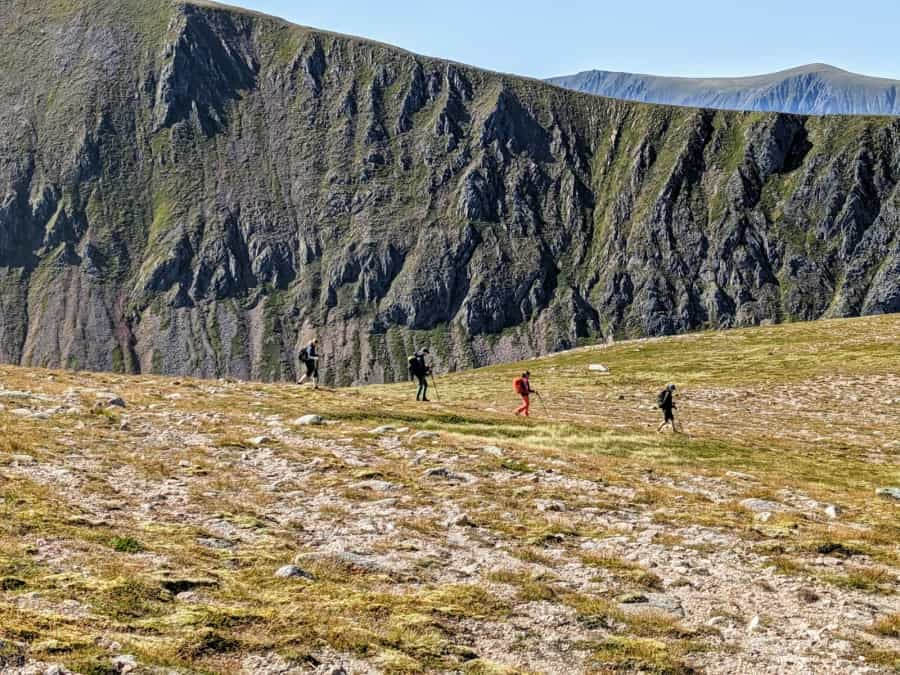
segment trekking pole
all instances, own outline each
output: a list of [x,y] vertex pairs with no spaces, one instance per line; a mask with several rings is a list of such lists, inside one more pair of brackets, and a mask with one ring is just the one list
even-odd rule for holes
[[436,382],[433,373],[431,377],[432,384],[437,402],[440,402],[440,398],[438,390],[436,386]]
[[548,415],[549,415],[549,410],[541,394],[535,391],[534,393],[536,394],[538,398],[541,403],[543,408]]

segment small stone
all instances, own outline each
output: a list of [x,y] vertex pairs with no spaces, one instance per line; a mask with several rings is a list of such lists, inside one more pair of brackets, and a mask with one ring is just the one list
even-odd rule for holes
[[397,489],[397,485],[387,481],[376,479],[371,479],[356,483],[351,487],[361,490],[368,490],[376,492],[388,492]]
[[841,508],[835,505],[828,505],[824,510],[825,514],[832,519],[836,519],[840,516],[842,512]]
[[591,364],[588,371],[596,373],[607,374],[610,372],[608,367],[602,364]]
[[310,573],[294,565],[287,565],[282,567],[275,572],[276,577],[287,579],[292,578],[301,578],[310,580],[314,580],[314,576]]
[[439,438],[439,434],[434,432],[425,431],[421,431],[416,433],[412,436],[412,440],[430,440]]
[[767,500],[751,498],[752,499],[746,499],[740,502],[740,506],[743,508],[756,513],[767,512],[777,512],[787,510],[786,507],[779,503]]
[[425,472],[425,477],[432,478],[437,478],[450,479],[452,476],[451,472],[445,467],[440,467],[436,468],[430,469]]
[[16,454],[11,456],[11,459],[14,465],[21,466],[28,466],[37,464],[37,461],[32,456],[23,454]]
[[265,436],[259,436],[250,439],[249,438],[247,442],[251,445],[255,447],[260,447],[266,444],[271,442],[271,439]]
[[648,593],[644,594],[634,593],[628,593],[617,598],[621,610],[630,613],[637,613],[649,611],[655,611],[679,618],[683,618],[685,614],[683,607],[678,598],[659,593]]
[[31,410],[23,408],[19,408],[11,410],[11,414],[20,417],[26,417],[31,415]]
[[383,435],[391,433],[398,431],[396,428],[390,425],[384,425],[373,429],[370,433],[377,435]]
[[120,655],[113,658],[112,661],[113,668],[119,673],[130,673],[136,670],[138,665],[134,656],[130,655]]
[[496,446],[486,446],[481,449],[484,453],[497,457],[502,457],[504,454],[504,450]]
[[767,511],[765,512],[759,513],[755,515],[754,520],[762,523],[766,523],[771,519],[773,514]]
[[567,508],[564,502],[557,500],[537,500],[536,504],[539,511],[544,512],[554,512],[558,513],[565,512]]
[[110,399],[105,402],[105,407],[112,407],[125,408],[127,407],[125,401],[120,397],[116,396],[116,397]]
[[312,426],[323,425],[325,422],[324,418],[318,415],[312,414],[303,416],[294,421],[294,424],[298,426]]
[[469,518],[468,514],[463,513],[456,517],[450,520],[451,524],[460,527],[477,527],[475,523]]
[[885,488],[880,488],[876,489],[876,495],[880,497],[892,499],[896,500],[900,500],[900,487],[887,487]]
[[758,615],[752,618],[747,627],[747,633],[753,633],[757,631],[760,625],[761,620]]

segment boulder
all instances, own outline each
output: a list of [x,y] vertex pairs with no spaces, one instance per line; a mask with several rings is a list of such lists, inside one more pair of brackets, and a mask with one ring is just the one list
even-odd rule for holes
[[677,618],[683,618],[685,614],[682,604],[678,598],[659,593],[648,593],[642,594],[630,593],[617,598],[620,610],[626,613],[659,612]]
[[740,502],[741,507],[755,513],[772,512],[784,512],[790,510],[786,506],[777,502],[762,499],[750,498]]
[[315,577],[310,573],[295,565],[287,565],[278,569],[275,573],[276,578],[291,579],[300,578],[310,580],[314,580]]
[[323,425],[325,422],[324,418],[318,415],[310,414],[311,415],[306,415],[299,418],[294,421],[294,424],[298,426],[310,426]]
[[876,489],[876,495],[880,497],[896,500],[900,500],[900,487],[887,487]]

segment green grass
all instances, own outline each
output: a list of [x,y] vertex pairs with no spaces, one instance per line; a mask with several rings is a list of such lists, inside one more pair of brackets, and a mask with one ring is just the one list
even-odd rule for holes
[[[41,642],[40,655],[87,672],[103,665],[95,640],[113,627],[123,648],[148,664],[190,672],[231,673],[244,654],[274,651],[301,659],[328,649],[350,654],[396,672],[515,672],[502,653],[479,654],[469,633],[506,622],[536,602],[566,608],[575,630],[592,632],[583,650],[596,670],[680,673],[694,653],[718,648],[713,637],[662,614],[623,614],[615,599],[626,593],[659,592],[663,573],[614,555],[591,553],[583,544],[623,535],[580,517],[582,508],[612,513],[625,507],[651,513],[659,546],[684,545],[671,528],[695,524],[729,531],[779,572],[875,600],[896,592],[900,530],[893,502],[874,498],[874,487],[900,483],[897,463],[869,461],[873,451],[891,458],[890,440],[900,436],[896,405],[884,387],[895,375],[899,317],[799,324],[588,348],[539,360],[440,377],[441,403],[417,405],[411,384],[316,392],[280,384],[236,384],[113,374],[76,374],[0,367],[3,386],[60,398],[72,386],[114,390],[129,402],[125,411],[22,419],[0,409],[0,558],[0,587],[7,598],[36,591],[49,606],[75,598],[91,608],[90,614],[65,618],[7,603],[0,611],[0,640]],[[276,580],[273,571],[290,562],[317,518],[339,533],[384,500],[398,504],[395,540],[376,539],[373,551],[415,557],[415,564],[400,571],[363,569],[323,556],[300,563],[316,580]],[[516,565],[484,569],[463,583],[440,581],[447,562],[432,549],[446,541],[448,504],[468,516],[465,537],[491,551],[499,541]],[[11,456],[25,454],[48,466],[66,462],[75,450],[92,460],[78,476],[81,498],[116,504],[101,522],[56,488],[21,476]],[[738,502],[747,496],[781,500],[784,492],[842,506],[838,521],[786,512],[761,523]],[[155,487],[184,481],[189,507],[178,517],[162,510],[147,524],[142,489],[119,494],[109,472]],[[527,421],[513,417],[512,375],[528,366],[549,407]],[[655,392],[668,381],[676,382],[685,435],[656,435]],[[270,491],[246,465],[268,455],[307,471]],[[325,416],[332,424],[299,429],[258,449],[248,439],[274,435],[266,420],[275,415],[284,422],[311,411]],[[417,445],[400,433],[398,451],[368,433],[381,424],[441,432],[438,442]],[[718,502],[682,487],[697,479],[745,486]],[[300,503],[311,494],[328,498],[292,520],[271,518],[280,505]],[[427,468],[449,465],[476,480],[462,484],[422,478]],[[870,639],[895,638],[897,617],[887,614],[866,632]],[[547,477],[561,475],[621,493],[562,488]],[[197,445],[146,440],[166,430],[198,435]],[[51,565],[35,555],[37,538],[67,553]],[[574,591],[566,575],[574,564],[597,592]],[[220,549],[198,542],[226,538],[232,527],[247,540]],[[384,480],[398,487],[384,494],[361,488],[363,480]],[[889,663],[890,653],[860,640],[858,650]],[[600,378],[587,370],[596,361],[610,366],[611,375]],[[844,562],[838,571],[813,564],[822,556]],[[538,501],[560,503],[558,510],[540,511]],[[728,475],[736,470],[752,478],[743,484]],[[503,448],[500,457],[482,451],[489,444]],[[174,598],[183,591],[196,598],[190,604]]]

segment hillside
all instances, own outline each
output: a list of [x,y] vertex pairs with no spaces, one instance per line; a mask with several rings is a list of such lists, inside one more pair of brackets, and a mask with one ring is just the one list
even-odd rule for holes
[[899,81],[855,74],[824,64],[813,64],[766,75],[731,78],[696,78],[664,77],[595,70],[549,79],[551,83],[581,92],[633,101],[728,110],[776,112],[804,115],[900,115]]
[[561,90],[549,85],[410,54],[388,46],[286,24],[276,19],[211,5],[150,0],[6,0],[0,11],[0,362],[121,372],[276,380],[295,378],[298,345],[318,333],[332,383],[384,382],[404,377],[407,355],[421,342],[433,344],[441,371],[514,360],[604,340],[792,320],[876,314],[900,310],[897,178],[900,174],[900,122],[884,118],[807,118],[660,107],[606,100]]
[[[59,664],[78,672],[183,673],[577,673],[585,672],[890,674],[900,667],[900,501],[875,495],[878,488],[900,486],[900,382],[896,346],[900,316],[773,327],[624,343],[438,379],[441,404],[416,405],[411,384],[316,392],[294,386],[0,368],[0,670]],[[548,406],[529,421],[514,418],[510,378],[528,366]],[[656,435],[655,392],[667,381],[677,382],[684,436]],[[602,362],[612,369],[607,377],[589,372],[588,365]],[[309,414],[325,417],[323,425],[304,425]]]

